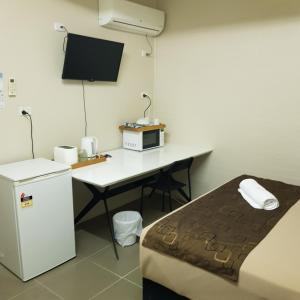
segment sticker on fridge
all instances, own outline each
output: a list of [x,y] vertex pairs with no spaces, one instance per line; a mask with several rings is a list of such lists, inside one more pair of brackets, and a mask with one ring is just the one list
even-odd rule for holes
[[23,208],[31,207],[33,204],[33,199],[32,195],[27,195],[24,193],[23,192],[20,196],[21,206]]

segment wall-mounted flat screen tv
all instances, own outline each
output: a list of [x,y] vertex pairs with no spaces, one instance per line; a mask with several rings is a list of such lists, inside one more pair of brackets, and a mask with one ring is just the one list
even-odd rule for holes
[[67,37],[67,43],[62,78],[65,79],[83,80],[94,81],[106,81],[115,82],[117,81],[124,45],[123,43],[83,36],[69,33]]

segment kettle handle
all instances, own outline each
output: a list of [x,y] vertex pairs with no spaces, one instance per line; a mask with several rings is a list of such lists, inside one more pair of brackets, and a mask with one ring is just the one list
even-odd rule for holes
[[92,149],[93,155],[97,155],[98,153],[98,141],[97,137],[93,136],[92,138],[93,140],[92,145]]

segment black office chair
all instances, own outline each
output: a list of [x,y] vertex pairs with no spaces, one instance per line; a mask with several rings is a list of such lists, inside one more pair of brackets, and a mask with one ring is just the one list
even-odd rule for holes
[[[194,158],[190,158],[178,161],[173,163],[165,169],[161,169],[155,180],[142,186],[141,194],[140,209],[141,215],[143,211],[144,189],[147,188],[153,188],[148,198],[151,198],[154,192],[158,190],[162,191],[162,211],[166,210],[165,209],[165,194],[168,193],[169,197],[169,208],[172,212],[172,203],[171,192],[177,190],[187,201],[191,201],[191,188],[190,173],[190,169]],[[188,196],[183,189],[186,185],[186,184],[178,181],[173,178],[172,174],[179,171],[187,169],[188,188],[189,194]]]

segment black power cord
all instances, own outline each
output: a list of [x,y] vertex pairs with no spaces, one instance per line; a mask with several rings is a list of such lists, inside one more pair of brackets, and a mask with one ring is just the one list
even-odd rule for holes
[[31,139],[31,144],[32,156],[33,160],[35,158],[34,149],[33,131],[33,124],[31,115],[26,111],[24,110],[23,109],[22,114],[23,116],[30,121],[30,125]]
[[149,104],[147,108],[145,109],[144,114],[144,119],[146,117],[146,113],[149,108],[151,107],[152,103],[150,96],[144,93],[142,95],[143,98],[147,98],[149,100]]

